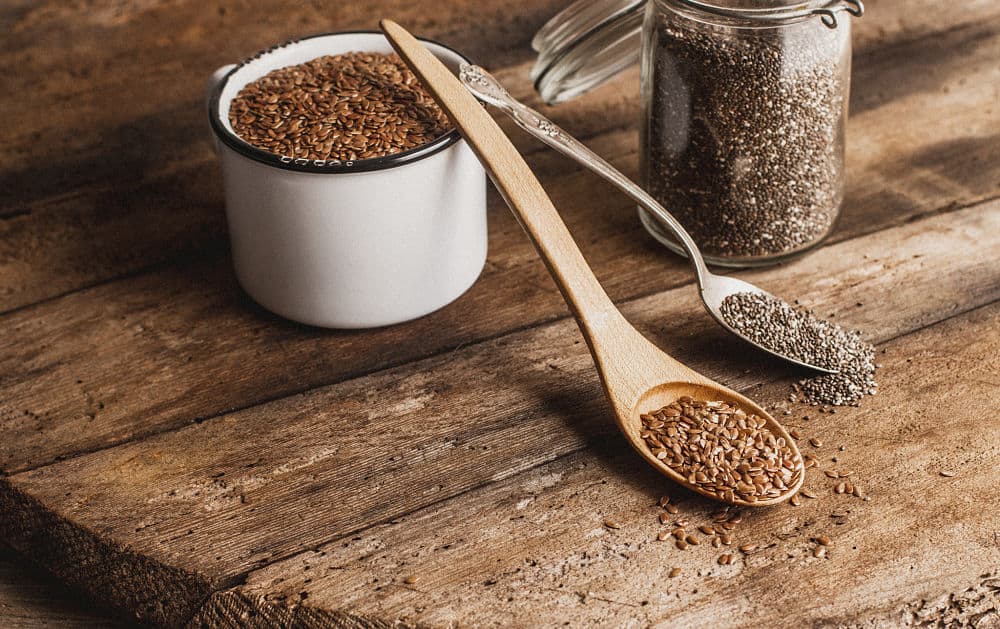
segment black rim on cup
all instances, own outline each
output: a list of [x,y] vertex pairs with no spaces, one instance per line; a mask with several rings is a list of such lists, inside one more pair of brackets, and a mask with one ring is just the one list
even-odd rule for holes
[[[223,124],[220,114],[221,94],[234,74],[259,58],[280,49],[313,39],[342,35],[383,35],[380,31],[360,30],[318,34],[294,40],[260,51],[248,59],[238,64],[223,76],[213,88],[208,102],[210,125],[217,138],[225,145],[244,156],[267,165],[287,170],[310,173],[355,173],[382,170],[404,165],[429,157],[451,146],[460,140],[458,130],[453,129],[428,143],[412,149],[381,157],[348,161],[330,160],[312,160],[279,155],[258,148],[243,140]],[[450,52],[466,63],[472,63],[467,57],[448,46],[427,38],[419,38],[422,42],[432,44]]]

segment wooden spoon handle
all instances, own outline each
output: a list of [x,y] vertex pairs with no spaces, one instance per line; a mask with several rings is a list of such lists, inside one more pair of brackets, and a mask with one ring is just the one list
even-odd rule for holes
[[592,349],[594,337],[605,337],[610,330],[620,330],[622,324],[629,326],[599,283],[540,183],[506,135],[484,108],[466,89],[449,69],[403,28],[391,20],[381,20],[380,26],[390,42],[405,62],[422,81],[477,155],[508,205],[517,217],[538,251],[574,313]]

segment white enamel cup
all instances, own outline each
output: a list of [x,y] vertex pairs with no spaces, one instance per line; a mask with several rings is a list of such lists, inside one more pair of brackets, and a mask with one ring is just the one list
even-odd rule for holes
[[[246,84],[275,69],[305,62],[318,57],[355,51],[392,52],[391,47],[379,32],[321,34],[268,50],[239,65],[220,68],[210,80],[208,101],[209,117],[223,172],[227,221],[237,279],[246,292],[264,308],[298,322],[330,328],[361,328],[382,326],[414,319],[443,307],[463,294],[477,279],[486,261],[487,245],[485,172],[472,152],[455,130],[422,147],[387,157],[349,162],[290,159],[256,149],[236,136],[228,119],[230,102]],[[434,54],[455,70],[464,57],[439,43],[425,42]]]

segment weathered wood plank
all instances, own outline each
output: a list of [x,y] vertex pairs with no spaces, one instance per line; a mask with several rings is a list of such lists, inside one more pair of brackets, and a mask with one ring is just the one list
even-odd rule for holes
[[23,558],[4,545],[0,545],[0,625],[6,629],[39,629],[45,627],[58,627],[68,629],[109,629],[125,625],[110,619],[99,610],[95,610],[93,604],[83,600],[80,594],[71,591],[51,578],[27,566]]
[[[417,5],[396,0],[361,5],[269,4],[223,6],[215,2],[149,3],[101,6],[82,14],[69,5],[48,2],[0,10],[10,35],[0,43],[0,69],[10,90],[0,96],[0,107],[20,123],[0,131],[0,273],[0,312],[16,308],[171,260],[225,251],[220,188],[200,105],[202,81],[215,66],[292,35],[334,29],[373,27],[378,13],[391,14],[419,32],[442,38],[496,69],[518,64],[504,75],[516,92],[531,95],[527,77],[528,38],[561,3],[555,1],[503,3],[446,2],[431,15]],[[941,85],[923,80],[925,67],[943,67],[934,33],[989,23],[999,12],[992,0],[966,1],[962,11],[943,12],[929,0],[873,3],[866,18],[855,23],[859,52],[855,94],[866,93],[864,73],[882,90],[878,70],[900,66],[905,76],[891,84],[933,91]],[[612,127],[632,127],[637,114],[637,74],[633,71],[602,90],[548,113],[573,132],[589,138]],[[39,103],[73,102],[54,116]],[[900,42],[910,49],[886,56],[878,51]],[[35,52],[58,49],[65,53],[55,57]],[[895,153],[888,162],[905,161],[906,157]],[[634,135],[624,144],[634,153]]]
[[[407,361],[566,315],[565,306],[521,230],[498,203],[492,204],[491,255],[486,272],[474,288],[454,305],[416,322],[375,331],[331,333],[285,323],[251,306],[234,285],[227,260],[217,256],[88,290],[5,316],[0,327],[0,419],[7,438],[0,446],[0,469],[15,471],[43,464],[65,455],[98,448]],[[994,196],[1000,191],[1000,108],[995,107],[1000,76],[995,60],[1000,53],[1000,35],[965,41],[974,30],[942,34],[927,57],[925,41],[905,46],[859,70],[872,92],[889,73],[904,81],[912,77],[901,73],[946,75],[940,90],[910,95],[869,108],[853,117],[849,202],[831,243]],[[565,160],[543,153],[532,158],[598,275],[614,298],[621,300],[665,290],[691,280],[687,267],[644,235],[628,202],[586,173],[568,172]],[[614,157],[627,170],[634,171],[634,133],[626,130],[602,137],[594,147]]]
[[[655,537],[666,528],[657,521],[656,499],[668,492],[693,530],[718,508],[697,495],[670,487],[615,439],[517,476],[336,541],[251,574],[244,585],[213,597],[191,625],[240,626],[248,618],[324,617],[324,612],[342,612],[388,624],[398,621],[426,626],[559,626],[569,619],[573,625],[718,627],[887,626],[996,626],[1000,621],[1000,533],[996,518],[1000,505],[993,472],[1000,463],[1000,436],[983,430],[1000,402],[1000,306],[994,304],[883,345],[882,392],[862,407],[822,415],[805,406],[812,420],[801,422],[803,433],[821,438],[820,467],[808,472],[806,486],[819,496],[797,508],[788,505],[744,512],[744,521],[733,530],[734,548],[714,549],[706,543],[683,552]],[[819,469],[852,470],[850,480],[863,485],[870,502],[831,493],[833,484]],[[825,559],[811,556],[818,534],[833,538]],[[779,382],[757,393],[762,399],[781,399],[788,382]],[[739,555],[736,565],[720,566],[715,560],[725,551]],[[755,543],[761,550],[744,556],[734,546]],[[601,526],[607,517],[622,525],[618,531]],[[679,578],[666,578],[672,566],[683,569]],[[957,472],[952,479],[938,475],[943,468]],[[845,518],[830,518],[835,509],[850,513]]]
[[238,61],[258,50],[300,35],[340,30],[376,29],[379,17],[392,14],[425,35],[438,38],[473,56],[504,65],[528,60],[531,53],[530,36],[563,4],[560,0],[517,0],[501,3],[449,0],[428,11],[426,5],[402,0],[380,0],[361,3],[209,2],[186,0],[181,2],[97,3],[83,7],[70,3],[46,2],[0,8],[0,17],[8,26],[0,46],[0,69],[7,89],[0,96],[0,110],[19,124],[5,126],[0,137],[0,311],[17,307],[169,260],[195,255],[208,248],[219,250],[224,238],[221,190],[202,103],[206,78],[217,66]]
[[[183,429],[8,477],[0,483],[0,535],[18,548],[38,554],[62,578],[89,588],[101,599],[157,621],[175,621],[191,611],[193,602],[253,569],[353,531],[511,475],[582,448],[616,440],[590,359],[572,322],[564,320],[474,345],[440,356],[213,419]],[[797,286],[803,300],[882,341],[1000,298],[1000,200],[830,246],[788,268],[759,271],[747,275],[783,293]],[[734,343],[700,311],[686,286],[630,302],[624,312],[654,341],[703,372],[743,391],[789,372]]]

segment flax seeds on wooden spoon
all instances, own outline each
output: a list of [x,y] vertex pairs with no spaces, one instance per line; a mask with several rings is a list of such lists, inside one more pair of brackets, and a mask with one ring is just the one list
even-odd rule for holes
[[[778,503],[791,497],[804,482],[804,462],[794,442],[781,425],[756,403],[692,370],[656,347],[632,327],[605,293],[537,179],[501,129],[452,72],[398,24],[385,19],[379,24],[396,51],[424,84],[473,149],[547,265],[575,317],[592,354],[619,427],[634,449],[651,465],[676,482],[713,499],[739,505],[758,506]],[[684,432],[690,439],[670,446],[670,452],[682,455],[669,461],[651,448],[643,434],[650,431],[648,418],[675,407],[692,422]],[[740,411],[743,416],[731,427],[727,418],[720,424],[721,409]],[[770,486],[761,494],[754,480],[767,473]],[[715,417],[704,417],[695,412],[695,402],[705,405]],[[713,479],[707,469],[694,468],[707,462],[719,472]],[[785,478],[784,468],[789,471],[780,488],[773,481],[773,473]],[[701,461],[694,460],[694,451],[684,446],[698,449]],[[731,487],[719,486],[720,479],[733,482]]]

